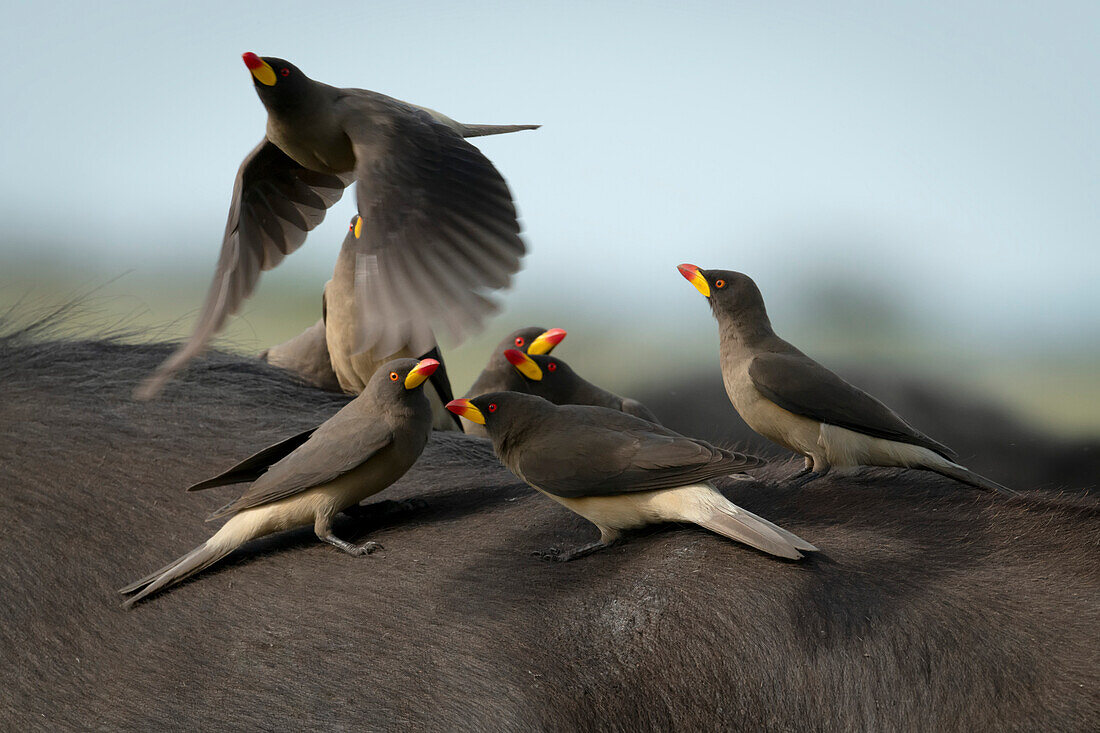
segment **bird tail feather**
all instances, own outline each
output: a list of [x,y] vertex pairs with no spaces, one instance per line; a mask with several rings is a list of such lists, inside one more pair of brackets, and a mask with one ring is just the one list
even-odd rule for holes
[[520,131],[537,129],[542,126],[537,124],[501,125],[475,124],[464,124],[462,127],[462,136],[466,138],[492,135],[508,133]]
[[972,471],[956,463],[944,459],[934,463],[929,463],[926,467],[930,470],[983,490],[997,492],[1007,496],[1019,497],[1020,493]]
[[127,608],[144,598],[168,586],[176,584],[219,561],[245,542],[253,538],[254,532],[247,531],[241,532],[242,527],[236,527],[239,515],[225,524],[222,528],[203,544],[160,569],[120,589],[121,594],[133,594],[122,603]]
[[817,551],[816,547],[790,532],[730,502],[716,490],[712,489],[707,495],[701,496],[689,519],[702,527],[770,554],[790,559],[799,559],[803,555],[798,551]]

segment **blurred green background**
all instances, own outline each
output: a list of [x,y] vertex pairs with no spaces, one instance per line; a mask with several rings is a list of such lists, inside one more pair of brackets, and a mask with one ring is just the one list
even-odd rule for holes
[[[717,367],[717,332],[705,302],[674,270],[679,262],[746,271],[761,285],[776,331],[829,366],[875,368],[942,381],[990,397],[1046,428],[1067,435],[1100,435],[1100,206],[1100,43],[1100,5],[1089,2],[1018,3],[690,2],[675,3],[416,3],[241,4],[43,3],[8,5],[0,29],[0,122],[0,306],[21,320],[72,296],[88,293],[73,332],[127,326],[151,338],[182,338],[191,327],[215,264],[235,168],[263,133],[264,113],[238,55],[247,50],[289,58],[317,80],[387,92],[469,122],[541,122],[540,131],[475,141],[508,178],[522,215],[530,253],[498,316],[481,336],[446,352],[457,393],[465,390],[493,344],[516,326],[561,326],[571,333],[558,353],[591,380],[622,393]],[[271,273],[224,335],[222,346],[253,353],[295,335],[319,317],[320,297],[354,206],[347,195],[300,251]]]

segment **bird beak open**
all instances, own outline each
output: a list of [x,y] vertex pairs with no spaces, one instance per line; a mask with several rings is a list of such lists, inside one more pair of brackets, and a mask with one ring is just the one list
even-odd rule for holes
[[484,425],[486,421],[484,416],[479,409],[466,399],[456,399],[447,403],[445,407],[451,412],[474,423]]
[[566,337],[567,333],[565,330],[558,328],[553,328],[544,332],[533,340],[527,350],[528,354],[542,355],[548,354]]
[[266,86],[273,86],[276,82],[276,75],[272,67],[261,58],[254,53],[248,52],[241,55],[243,60],[255,79]]
[[503,353],[506,358],[522,375],[531,380],[539,382],[542,378],[542,371],[536,362],[527,355],[515,349],[508,349]]
[[418,362],[415,367],[408,372],[404,381],[404,387],[409,390],[419,387],[426,380],[435,373],[441,362],[434,359],[428,358]]
[[694,265],[685,263],[678,266],[677,268],[684,278],[691,282],[702,295],[709,298],[711,293],[709,285],[698,267]]

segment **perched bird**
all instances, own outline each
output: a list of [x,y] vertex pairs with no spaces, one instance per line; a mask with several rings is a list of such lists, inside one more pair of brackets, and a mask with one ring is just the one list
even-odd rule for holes
[[954,452],[917,430],[875,398],[841,379],[774,333],[760,291],[751,278],[741,273],[723,270],[705,270],[683,263],[678,270],[707,298],[719,326],[721,367],[725,388],[735,409],[752,429],[772,441],[805,457],[805,467],[799,476],[801,483],[836,469],[849,473],[862,465],[929,469],[976,487],[1014,496],[1018,493],[956,464]]
[[555,357],[545,356],[531,356],[515,349],[509,349],[504,352],[505,358],[525,380],[525,392],[536,395],[558,405],[572,404],[597,406],[619,411],[660,425],[656,416],[640,402],[629,398],[623,398],[583,379],[565,362]]
[[431,430],[431,409],[420,387],[439,367],[437,360],[396,359],[379,370],[363,392],[322,425],[264,449],[221,474],[191,487],[191,491],[247,481],[254,482],[242,496],[213,513],[207,521],[227,516],[231,517],[208,541],[163,568],[121,589],[122,594],[134,594],[125,601],[126,606],[208,567],[248,541],[278,531],[312,524],[317,537],[352,555],[368,554],[379,546],[374,541],[356,546],[333,535],[332,519],[343,510],[384,489],[405,474],[421,454]]
[[685,437],[651,422],[602,407],[574,405],[558,406],[537,396],[511,392],[496,392],[469,399],[458,399],[448,404],[448,408],[466,419],[486,425],[499,460],[522,480],[596,525],[602,534],[598,542],[564,553],[550,553],[553,559],[566,562],[620,541],[622,531],[662,522],[690,522],[768,553],[790,559],[802,558],[800,551],[816,551],[815,547],[789,532],[729,502],[708,480],[764,464],[763,459],[719,449],[701,440]]
[[[324,340],[328,359],[342,390],[351,394],[358,394],[383,364],[395,358],[418,356],[413,342],[402,343],[396,351],[384,352],[377,348],[357,350],[358,336],[369,323],[363,325],[365,320],[383,317],[382,312],[373,310],[364,311],[356,297],[356,261],[361,256],[359,244],[363,233],[363,221],[357,214],[352,219],[335,266],[332,278],[325,285],[323,299]],[[433,411],[433,427],[442,430],[461,430],[461,422],[443,406],[453,398],[442,357],[433,341],[432,350],[420,358],[433,357],[441,363],[432,382],[433,389],[429,396]]]
[[442,321],[458,339],[479,325],[496,306],[482,291],[504,287],[519,268],[525,249],[508,185],[487,158],[462,138],[533,129],[538,125],[465,125],[431,110],[366,90],[337,88],[312,80],[286,60],[246,53],[242,56],[268,114],[266,137],[245,158],[238,171],[216,272],[193,334],[135,393],[140,399],[154,396],[171,376],[199,353],[255,288],[261,271],[273,268],[300,245],[353,180],[358,181],[357,204],[362,221],[354,265],[357,304],[369,317],[360,319],[355,351],[370,349],[379,354],[393,354],[406,345],[413,354],[427,351],[435,342],[430,322]]
[[[527,380],[513,368],[504,355],[505,350],[515,348],[525,353],[538,354],[548,354],[568,335],[565,330],[558,328],[545,330],[540,327],[527,327],[515,331],[508,335],[493,351],[488,362],[464,397],[468,399],[490,392],[501,391],[527,392]],[[489,437],[483,425],[468,421],[462,421],[462,426],[467,434],[483,437]]]

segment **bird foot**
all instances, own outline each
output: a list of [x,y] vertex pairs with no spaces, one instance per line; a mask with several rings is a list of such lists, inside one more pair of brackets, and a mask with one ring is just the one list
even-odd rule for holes
[[361,556],[368,555],[378,550],[385,549],[380,543],[373,541],[368,541],[360,545],[351,545],[352,549],[348,553],[357,556]]
[[792,476],[788,483],[790,487],[801,488],[813,481],[825,475],[825,472],[815,472],[809,469],[804,469]]
[[545,560],[555,562],[568,562],[593,553],[599,550],[609,547],[613,543],[606,543],[599,541],[568,551],[564,551],[559,548],[549,548],[545,550],[535,551],[531,553]]

